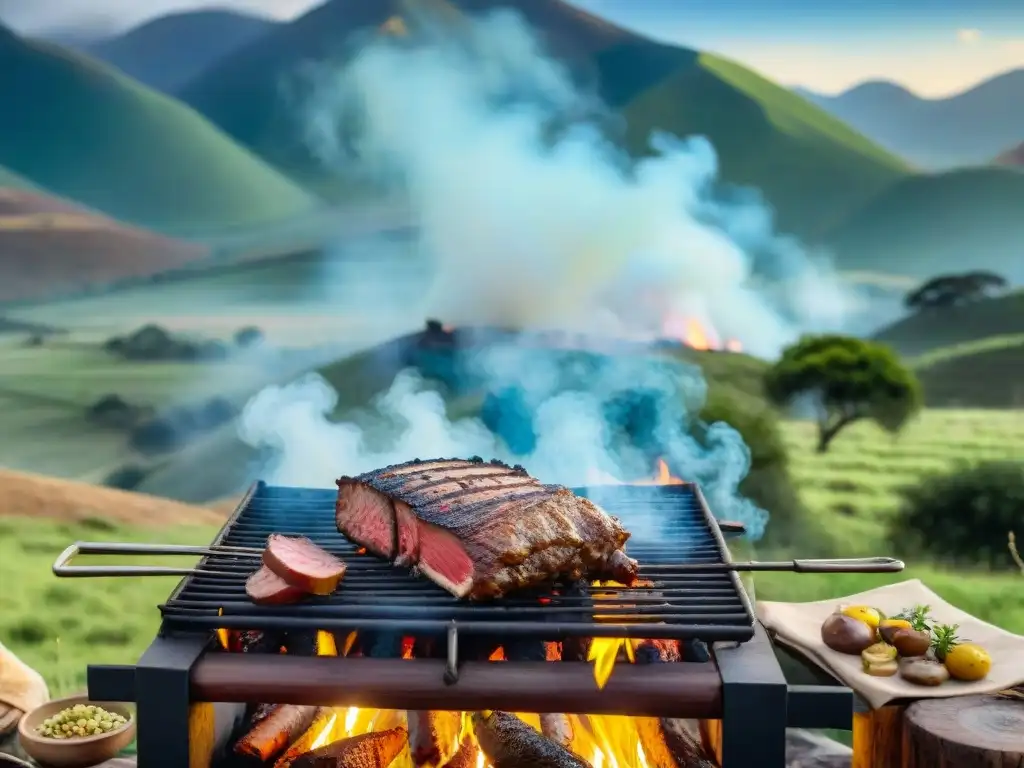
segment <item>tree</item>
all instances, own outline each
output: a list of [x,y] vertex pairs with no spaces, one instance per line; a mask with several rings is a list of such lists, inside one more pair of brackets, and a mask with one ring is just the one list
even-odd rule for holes
[[807,336],[784,351],[780,360],[767,371],[765,384],[768,397],[778,406],[786,406],[801,398],[809,398],[818,412],[819,439],[817,449],[820,454],[826,452],[830,443],[843,428],[859,420],[871,419],[888,431],[896,434],[919,409],[922,401],[920,385],[915,376],[889,347],[877,342],[837,335]]
[[1004,290],[1008,285],[1007,279],[993,272],[980,270],[961,274],[943,275],[930,279],[906,295],[904,301],[906,308],[917,311],[927,309],[943,308],[971,303],[989,297],[992,293]]

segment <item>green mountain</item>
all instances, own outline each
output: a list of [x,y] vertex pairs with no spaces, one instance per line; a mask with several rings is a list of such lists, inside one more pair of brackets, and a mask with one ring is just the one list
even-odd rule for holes
[[840,264],[856,264],[859,269],[880,271],[924,278],[949,271],[963,271],[965,264],[972,268],[1007,272],[1011,279],[1020,279],[1024,270],[1024,175],[1014,170],[996,168],[979,168],[929,175],[908,176],[888,188],[828,233],[826,239],[834,249]]
[[272,222],[311,208],[315,204],[310,196],[188,108],[88,58],[50,44],[23,39],[0,26],[0,101],[5,107],[0,125],[0,165],[55,193],[127,221],[185,234]]
[[938,350],[955,347],[975,349],[974,345],[983,343],[989,339],[1011,335],[1017,336],[1024,335],[1024,291],[1019,291],[966,305],[913,313],[877,332],[874,338],[891,346],[904,356],[916,357],[933,354]]
[[[624,142],[637,153],[645,151],[651,130],[660,129],[682,136],[706,134],[720,152],[725,180],[761,188],[778,210],[782,226],[809,235],[837,220],[907,171],[901,162],[801,98],[734,63],[682,48],[660,44],[615,26],[557,0],[527,0],[514,5],[550,49],[583,77],[595,79],[606,102],[624,113],[629,123]],[[285,105],[286,86],[305,62],[340,55],[360,30],[379,28],[394,16],[407,17],[411,6],[422,10],[425,3],[394,0],[330,0],[299,19],[275,29],[235,54],[231,54],[185,87],[178,95],[239,141],[295,175],[306,179],[315,166],[302,149],[299,126]],[[448,21],[459,12],[473,14],[505,5],[491,0],[433,0],[429,8],[444,12]]]

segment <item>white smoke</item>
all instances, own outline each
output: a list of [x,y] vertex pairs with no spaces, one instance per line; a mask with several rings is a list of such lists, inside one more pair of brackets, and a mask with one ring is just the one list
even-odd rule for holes
[[[699,319],[756,354],[771,355],[803,330],[837,326],[849,301],[826,266],[771,230],[771,213],[755,201],[726,204],[712,196],[718,163],[711,144],[702,138],[651,137],[655,156],[633,162],[578,117],[595,114],[593,98],[577,92],[560,66],[541,55],[535,39],[514,15],[501,13],[472,23],[425,46],[382,40],[365,47],[343,70],[321,73],[307,123],[310,141],[326,164],[388,182],[404,192],[420,226],[413,249],[436,266],[421,305],[394,308],[421,318],[428,314],[457,325],[550,326],[648,330],[671,310]],[[419,457],[483,455],[509,459],[507,447],[477,419],[449,421],[442,398],[406,372],[375,405],[375,424],[330,423],[338,395],[317,376],[259,394],[242,416],[242,436],[249,444],[277,448],[281,457],[271,482],[329,487],[336,477]],[[649,458],[609,441],[601,397],[631,387],[647,374],[633,364],[568,391],[555,392],[545,382],[550,372],[530,354],[513,355],[502,364],[490,359],[481,380],[490,389],[512,383],[530,396],[536,441],[526,456],[514,457],[541,479],[572,485],[597,471],[630,479],[650,472]],[[725,424],[711,425],[699,440],[689,435],[686,412],[658,414],[658,429],[675,468],[700,481],[716,513],[742,519],[758,534],[767,515],[739,496],[736,488],[749,470],[750,455],[737,433]],[[701,377],[677,371],[649,373],[657,389],[667,381],[693,414],[704,400]]]

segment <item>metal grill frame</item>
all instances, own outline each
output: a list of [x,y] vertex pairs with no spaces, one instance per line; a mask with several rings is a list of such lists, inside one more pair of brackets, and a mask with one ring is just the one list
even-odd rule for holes
[[[257,701],[236,685],[213,685],[219,672],[212,663],[235,655],[221,653],[211,632],[179,632],[162,625],[156,638],[135,665],[89,665],[87,678],[90,699],[136,702],[138,762],[147,768],[217,768],[226,764],[223,757],[245,716],[246,702]],[[672,698],[662,694],[662,701],[675,711],[669,716],[710,718],[721,720],[721,768],[784,768],[787,727],[852,729],[854,709],[865,709],[850,689],[807,665],[817,684],[788,684],[770,636],[755,622],[751,641],[718,643],[713,646],[713,664],[678,664],[693,668],[711,667],[719,680],[718,704],[698,713],[682,687]],[[259,488],[259,482],[251,487],[212,544],[222,544],[229,523],[237,519]],[[284,657],[250,657],[248,670],[271,667]],[[358,699],[361,692],[343,684],[330,686],[332,695]],[[616,698],[614,679],[607,690],[586,695],[606,701],[598,710]],[[283,703],[300,703],[287,690],[288,680],[277,686]],[[514,675],[527,664],[505,662],[485,665],[509,670]],[[318,671],[336,662],[363,661],[325,658],[303,660],[320,664]],[[394,660],[395,665],[432,665],[440,662]],[[669,688],[684,681],[686,674],[673,676]],[[172,592],[171,599],[182,591],[184,578]],[[559,666],[585,668],[589,665],[568,663]],[[339,670],[332,676],[337,680],[345,674]],[[637,710],[626,713],[640,716],[646,713]],[[662,669],[655,680],[667,677]],[[341,703],[324,700],[322,706]]]
[[[602,486],[589,489],[600,500],[613,493],[622,496],[617,501],[645,506],[647,493],[662,507],[691,510],[677,523],[680,536],[694,535],[697,556],[683,554],[684,538],[665,546],[646,543],[626,548],[641,561],[641,579],[647,564],[654,586],[589,588],[585,597],[562,596],[541,590],[478,603],[457,600],[439,587],[372,556],[355,554],[357,548],[338,533],[330,546],[349,563],[349,571],[337,594],[294,605],[269,607],[253,605],[243,592],[244,578],[256,568],[250,560],[233,561],[228,555],[205,555],[197,567],[199,573],[183,578],[160,609],[163,616],[162,631],[208,631],[219,628],[249,629],[401,632],[408,636],[450,634],[531,638],[557,642],[568,637],[621,637],[744,642],[754,636],[754,608],[735,571],[692,572],[686,569],[706,565],[710,570],[731,561],[725,539],[698,485],[684,484],[672,486]],[[284,506],[302,501],[299,495],[321,490],[277,487],[256,483],[214,539],[213,546],[232,545],[236,525],[247,525],[246,512],[261,499]],[[256,543],[248,540],[275,532],[268,527],[255,533],[239,532],[247,546]],[[667,550],[680,548],[676,571]],[[338,541],[351,552],[337,552]],[[614,504],[607,504],[610,514],[617,513]],[[679,495],[677,504],[665,494]],[[637,503],[627,498],[643,494]]]

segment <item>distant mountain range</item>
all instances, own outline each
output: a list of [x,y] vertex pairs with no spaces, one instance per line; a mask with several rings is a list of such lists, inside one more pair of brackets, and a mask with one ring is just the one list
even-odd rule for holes
[[206,231],[278,221],[313,206],[313,199],[290,180],[241,147],[188,107],[148,88],[83,55],[46,42],[27,40],[0,26],[0,165],[40,188],[125,221],[166,230]]
[[[303,127],[282,94],[309,61],[333,60],[341,67],[352,42],[403,33],[411,45],[421,36],[420,19],[429,19],[432,28],[459,30],[472,16],[506,5],[498,0],[331,0],[289,23],[267,23],[237,14],[197,12],[151,22],[103,45],[123,53],[119,71],[92,58],[50,43],[28,40],[0,28],[0,187],[44,190],[117,219],[165,232],[197,232],[265,225],[313,208],[340,183],[316,162],[303,143]],[[651,132],[707,136],[718,152],[723,182],[758,189],[776,212],[780,229],[833,251],[839,268],[923,277],[967,264],[1002,272],[1020,264],[1020,243],[1024,241],[1024,172],[994,167],[924,175],[834,115],[735,62],[695,50],[658,43],[557,0],[516,0],[514,5],[552,53],[581,78],[594,85],[606,103],[624,119],[611,137],[637,157],[647,153]],[[207,29],[200,51],[206,62],[196,74],[185,76],[190,38],[174,39],[173,30]],[[163,94],[139,82],[135,76],[183,83]],[[985,163],[1023,138],[1017,135],[982,155]],[[889,87],[890,112],[911,95]]]
[[255,16],[223,10],[201,10],[163,16],[143,24],[115,37],[84,47],[86,52],[114,66],[145,84],[163,91],[175,90],[222,58],[254,40],[276,26],[275,21]]
[[896,83],[880,81],[866,82],[836,96],[828,96],[801,89],[796,92],[850,125],[882,146],[923,169],[940,170],[964,166],[987,164],[1000,153],[1024,140],[1024,69],[1017,69],[990,79],[962,93],[944,99],[922,99]]

